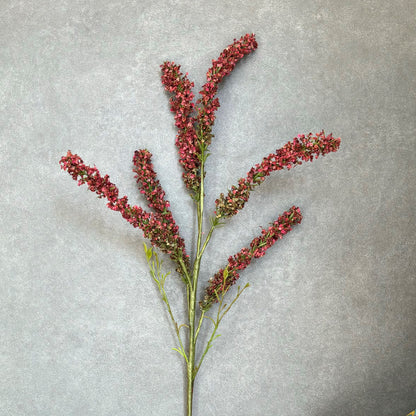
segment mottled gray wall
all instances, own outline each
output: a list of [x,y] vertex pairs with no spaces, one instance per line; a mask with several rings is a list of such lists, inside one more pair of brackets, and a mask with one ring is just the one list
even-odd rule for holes
[[[219,337],[197,378],[195,416],[291,416],[297,414],[316,416],[405,415],[416,407],[415,152],[416,115],[415,0],[410,0],[166,1],[101,1],[2,0],[0,4],[1,248],[1,296],[0,415],[15,416],[184,415],[184,373],[166,313],[146,269],[141,234],[60,169],[57,161],[69,148],[108,175],[133,202],[144,205],[131,172],[132,151],[146,146],[154,155],[154,163],[183,234],[191,245],[195,221],[192,203],[185,197],[174,144],[175,130],[167,96],[160,83],[160,64],[167,59],[181,64],[200,89],[211,61],[235,38],[252,31],[257,35],[259,50],[242,61],[220,89],[220,104],[211,155],[207,164],[207,211],[212,211],[215,198],[267,154],[302,132],[326,130],[342,137],[341,151],[307,165],[273,175],[252,197],[245,210],[216,232],[203,264],[202,283],[224,264],[228,256],[249,243],[260,230],[293,204],[301,206],[304,222],[241,275],[241,281],[252,285],[223,322]],[[168,287],[177,316],[184,303],[177,277],[171,277]]]

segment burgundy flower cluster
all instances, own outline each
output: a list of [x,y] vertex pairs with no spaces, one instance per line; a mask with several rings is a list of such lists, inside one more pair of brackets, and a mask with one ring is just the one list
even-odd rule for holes
[[246,34],[238,40],[234,39],[233,43],[223,50],[218,59],[212,61],[212,66],[207,73],[207,81],[200,92],[201,98],[197,101],[198,111],[197,120],[199,128],[201,132],[202,140],[209,146],[212,136],[211,130],[215,120],[215,112],[220,106],[218,98],[215,98],[220,83],[224,77],[231,73],[235,66],[242,58],[255,50],[258,46],[254,34]]
[[[135,152],[133,159],[134,168],[133,170],[136,174],[136,178],[141,193],[144,194],[148,202],[148,206],[156,211],[160,216],[162,220],[162,224],[167,227],[176,235],[178,232],[178,228],[171,212],[169,208],[170,204],[168,200],[165,199],[165,192],[161,186],[153,167],[152,160],[151,161],[152,155],[147,149],[142,149]],[[177,250],[182,254],[182,258],[189,271],[189,256],[186,256],[184,240],[180,237],[176,237],[177,243],[181,250]]]
[[257,44],[254,34],[248,34],[235,41],[221,53],[218,59],[213,61],[213,66],[207,71],[207,81],[200,92],[201,97],[197,102],[197,113],[195,117],[196,108],[193,101],[194,97],[192,90],[194,83],[189,81],[187,74],[183,75],[179,66],[172,62],[165,62],[162,66],[162,83],[167,91],[174,95],[170,98],[171,111],[175,113],[175,124],[178,129],[176,142],[179,152],[179,160],[184,170],[183,176],[186,187],[197,194],[200,184],[200,170],[202,149],[206,149],[209,145],[213,136],[212,129],[215,119],[215,112],[220,106],[218,98],[215,98],[220,81],[232,71],[239,60],[257,48]]
[[[229,257],[227,267],[219,270],[209,281],[209,285],[205,291],[205,296],[203,300],[200,304],[202,310],[207,311],[213,303],[217,302],[218,298],[224,293],[238,280],[240,271],[245,269],[251,262],[253,258],[257,258],[262,257],[271,246],[279,239],[292,230],[293,225],[301,223],[302,217],[300,209],[294,206],[285,212],[266,229],[262,229],[261,235],[253,239],[250,244],[250,248],[244,248],[234,255]],[[228,271],[224,279],[224,270]]]
[[[150,187],[144,188],[151,201],[149,203],[159,212],[153,213],[149,213],[143,210],[141,207],[129,205],[127,196],[119,197],[119,190],[114,184],[110,182],[108,174],[102,177],[97,168],[85,165],[83,161],[79,156],[68,151],[67,155],[62,157],[60,161],[61,168],[69,173],[73,179],[78,181],[78,186],[84,184],[88,185],[88,189],[96,193],[99,198],[106,198],[108,201],[107,206],[114,211],[119,211],[126,220],[135,227],[140,229],[144,232],[144,236],[150,240],[152,244],[171,256],[173,260],[183,259],[186,265],[189,263],[185,250],[183,239],[179,235],[179,230],[172,217],[170,211],[166,211],[169,206],[168,201],[164,201],[164,193],[153,176],[154,172],[147,162],[147,169],[141,170],[141,177],[149,176],[148,182],[152,183],[151,177],[153,177],[153,183],[157,185],[158,189],[155,195],[151,195]],[[162,213],[159,209],[164,207]],[[140,158],[139,154],[136,159]],[[146,160],[150,161],[150,157]]]
[[233,185],[226,196],[222,193],[216,201],[216,218],[222,218],[231,217],[239,212],[248,200],[251,192],[255,187],[263,182],[273,171],[277,171],[286,168],[289,170],[296,165],[301,165],[303,161],[312,161],[320,155],[324,156],[328,153],[337,151],[340,145],[341,139],[332,137],[332,134],[325,136],[324,130],[314,136],[310,133],[307,135],[299,135],[291,141],[275,152],[265,157],[261,163],[250,169],[246,177],[239,179],[238,186]]
[[194,126],[195,121],[193,115],[195,106],[193,102],[194,95],[192,91],[194,83],[189,81],[186,73],[184,76],[180,71],[180,65],[177,65],[173,62],[166,62],[161,66],[162,70],[162,83],[167,91],[174,94],[170,99],[171,111],[175,113],[175,124],[178,129],[178,133],[176,139],[176,143],[179,153],[179,161],[184,170],[183,176],[186,187],[197,192],[199,185],[199,173],[200,161],[198,156],[200,151]]
[[142,149],[135,152],[133,159],[134,168],[133,170],[137,175],[135,176],[139,185],[140,191],[147,199],[149,207],[162,214],[168,215],[168,214],[172,215],[169,210],[170,205],[169,201],[165,200],[165,193],[160,184],[156,172],[155,172],[151,161],[152,155],[147,149]]

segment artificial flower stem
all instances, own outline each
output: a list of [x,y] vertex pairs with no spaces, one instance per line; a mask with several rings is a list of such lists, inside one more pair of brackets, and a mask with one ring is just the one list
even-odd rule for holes
[[213,232],[215,228],[215,225],[212,225],[210,229],[202,247],[199,253],[199,257],[202,257],[202,255],[210,240]]
[[201,329],[202,323],[205,316],[205,311],[202,311],[200,317],[197,329],[196,330],[195,339],[195,343],[196,343],[200,329]]
[[[198,226],[197,249],[193,272],[192,284],[190,289],[188,309],[189,315],[189,347],[187,367],[187,377],[188,381],[187,392],[187,402],[188,416],[192,416],[193,387],[195,376],[195,351],[196,343],[195,320],[196,298],[197,286],[200,267],[201,255],[201,249],[204,202],[204,155],[202,151],[200,174],[200,179],[199,196],[197,209],[198,213]],[[199,324],[197,332],[199,331],[200,326]]]
[[186,284],[190,286],[191,286],[191,281],[190,274],[189,276],[188,270],[183,260],[184,259],[178,258],[178,261],[180,266],[184,273],[186,280]]
[[194,329],[195,319],[195,291],[191,288],[190,294],[189,311],[189,348],[187,366],[187,412],[187,416],[192,416],[192,405],[193,393],[194,377],[195,355]]

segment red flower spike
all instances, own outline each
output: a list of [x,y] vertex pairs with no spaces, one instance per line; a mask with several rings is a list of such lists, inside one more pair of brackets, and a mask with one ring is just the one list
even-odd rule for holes
[[196,118],[194,114],[196,108],[193,102],[194,96],[192,89],[195,83],[188,81],[187,74],[183,75],[180,71],[180,66],[172,62],[165,62],[162,66],[162,83],[167,91],[174,94],[170,100],[171,111],[175,113],[175,124],[178,129],[176,142],[179,152],[179,160],[184,170],[183,177],[186,187],[197,194],[200,186],[200,173],[202,146],[206,148],[211,142],[212,136],[211,130],[215,120],[215,112],[220,105],[218,98],[215,98],[220,81],[232,71],[239,60],[257,48],[257,44],[254,34],[247,34],[224,49],[207,73],[207,82],[200,92],[201,97],[197,102],[198,107]]
[[[161,186],[153,167],[152,160],[151,162],[152,154],[146,149],[135,151],[133,159],[134,169],[132,170],[136,173],[137,183],[139,184],[140,192],[144,194],[148,202],[149,207],[158,212],[163,219],[164,223],[167,223],[173,229],[178,229],[172,214],[169,208],[170,206],[169,201],[165,200],[165,192]],[[174,236],[177,242],[178,247],[182,249],[184,263],[189,267],[189,260],[185,250],[185,243],[177,231]]]
[[[262,229],[261,235],[252,240],[250,244],[250,248],[244,248],[234,255],[229,257],[227,266],[223,269],[220,269],[209,281],[209,285],[205,290],[205,298],[199,303],[202,310],[206,311],[210,308],[212,304],[217,302],[217,298],[223,293],[227,292],[230,287],[239,279],[239,271],[243,270],[251,263],[252,259],[262,257],[270,247],[274,245],[276,241],[292,230],[293,225],[301,223],[302,217],[300,209],[294,206],[285,212],[266,229]],[[228,273],[226,281],[224,283],[224,270],[227,269]]]
[[216,209],[215,213],[217,218],[223,218],[230,217],[238,213],[249,199],[250,193],[256,186],[261,184],[273,171],[277,171],[286,168],[289,170],[296,165],[301,165],[303,161],[312,161],[320,155],[324,156],[328,153],[337,151],[340,145],[341,139],[332,137],[332,134],[325,136],[324,130],[314,136],[310,133],[306,136],[302,134],[297,137],[275,152],[264,158],[262,162],[251,169],[245,178],[240,178],[237,186],[232,186],[227,195],[221,194],[219,198],[215,201],[216,205]]
[[223,50],[218,59],[213,61],[212,66],[207,73],[207,81],[200,92],[201,98],[197,101],[198,111],[197,120],[199,131],[204,144],[209,145],[211,141],[212,135],[211,131],[215,120],[215,112],[220,106],[218,98],[214,98],[217,93],[219,84],[225,76],[231,73],[238,61],[256,49],[257,45],[254,34],[246,34]]
[[94,192],[101,198],[106,198],[108,201],[107,206],[114,211],[119,211],[123,217],[136,228],[140,228],[144,232],[144,236],[149,239],[153,245],[158,247],[163,252],[170,254],[171,258],[175,261],[179,258],[187,258],[185,253],[183,240],[179,237],[177,225],[164,216],[160,213],[149,213],[143,210],[141,207],[129,205],[127,196],[119,197],[119,190],[114,184],[110,182],[108,174],[102,177],[97,168],[85,165],[79,156],[68,151],[67,155],[61,158],[60,163],[62,169],[67,171],[71,175],[74,180],[78,181],[78,185],[84,184],[88,185],[88,189]]
[[157,175],[153,168],[153,165],[151,161],[152,154],[146,149],[135,151],[133,159],[134,169],[132,170],[136,173],[137,183],[139,184],[140,192],[145,195],[148,202],[149,207],[160,213],[170,213],[169,208],[170,206],[169,201],[164,200],[165,193],[157,179]]
[[194,96],[192,89],[195,85],[187,79],[187,74],[183,75],[180,71],[180,66],[172,62],[166,62],[161,66],[162,70],[162,83],[167,91],[175,95],[170,98],[171,111],[175,113],[175,124],[178,129],[178,133],[176,137],[176,143],[179,153],[179,161],[184,170],[183,177],[186,187],[196,192],[199,188],[199,176],[198,176],[200,164],[199,156],[200,152],[196,132],[194,128],[194,121],[193,114],[195,106],[193,102]]

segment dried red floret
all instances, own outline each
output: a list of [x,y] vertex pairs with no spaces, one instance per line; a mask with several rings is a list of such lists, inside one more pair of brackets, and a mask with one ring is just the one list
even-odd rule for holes
[[149,207],[159,213],[164,222],[168,224],[171,229],[177,230],[175,237],[177,246],[182,250],[184,264],[189,268],[189,258],[186,254],[185,247],[185,243],[182,237],[180,237],[173,215],[169,208],[170,206],[169,202],[165,198],[165,192],[161,186],[153,167],[152,160],[151,161],[152,155],[147,149],[142,149],[135,152],[133,159],[134,169],[132,170],[136,173],[137,183],[139,184],[140,192],[145,195],[148,202]]
[[150,240],[152,244],[171,256],[175,261],[179,258],[186,258],[183,240],[179,235],[178,225],[167,216],[162,215],[160,212],[154,213],[148,213],[139,206],[129,206],[127,196],[119,197],[119,191],[115,184],[110,182],[108,174],[102,177],[97,168],[85,165],[83,161],[79,156],[68,151],[67,155],[62,157],[60,161],[61,168],[69,173],[73,179],[78,181],[78,185],[86,184],[90,190],[94,192],[101,198],[106,198],[108,201],[107,206],[114,211],[119,211],[126,220],[135,227],[140,229],[144,232],[144,236]]
[[212,129],[215,119],[215,112],[220,106],[218,98],[215,98],[220,83],[224,77],[231,73],[237,63],[245,56],[254,51],[257,47],[257,43],[254,34],[246,34],[238,40],[234,39],[233,43],[223,50],[218,59],[212,61],[212,66],[207,73],[207,81],[200,92],[201,98],[197,101],[198,113],[197,117],[198,129],[202,141],[207,145],[211,144],[212,133]]
[[212,135],[212,129],[215,119],[215,112],[220,105],[218,98],[215,98],[220,81],[232,71],[239,60],[257,48],[257,44],[254,34],[248,34],[235,41],[223,51],[217,60],[213,60],[213,64],[207,73],[207,82],[200,92],[201,97],[195,105],[193,101],[194,97],[192,90],[194,83],[189,81],[187,74],[183,75],[179,66],[172,62],[165,62],[162,66],[162,83],[167,91],[175,95],[170,98],[171,111],[175,113],[175,124],[178,129],[176,143],[179,153],[179,161],[184,170],[183,176],[186,187],[197,194],[200,186],[200,173],[202,151],[211,143]]
[[249,199],[250,193],[256,186],[261,184],[272,172],[286,168],[288,170],[297,165],[301,165],[303,161],[311,161],[320,155],[324,156],[328,153],[337,151],[340,145],[341,138],[333,138],[332,134],[325,136],[324,130],[314,136],[311,132],[306,136],[302,134],[298,136],[278,150],[264,158],[262,162],[251,168],[246,177],[239,179],[238,186],[233,185],[226,195],[222,194],[216,201],[216,209],[215,213],[217,218],[223,218],[230,217],[238,213]]
[[187,74],[183,75],[180,70],[180,65],[177,65],[173,62],[166,62],[161,66],[162,70],[162,82],[168,92],[174,94],[170,99],[171,111],[175,113],[175,124],[178,129],[178,133],[176,137],[176,144],[179,154],[179,161],[184,170],[183,176],[186,187],[196,192],[199,187],[199,173],[200,161],[199,157],[200,151],[198,143],[197,136],[194,126],[194,121],[193,114],[195,106],[193,101],[194,95],[192,91],[194,83],[189,81]]
[[[230,288],[239,278],[239,271],[243,270],[251,263],[252,259],[262,257],[270,247],[274,245],[276,241],[280,239],[291,230],[293,225],[301,223],[302,217],[300,209],[294,206],[284,213],[266,229],[262,229],[261,235],[252,240],[250,244],[250,248],[244,248],[234,255],[229,257],[227,266],[216,273],[209,281],[209,285],[205,290],[205,296],[203,300],[200,304],[202,310],[208,310],[213,303],[217,302],[218,298]],[[227,269],[227,277],[224,281],[224,270]]]

